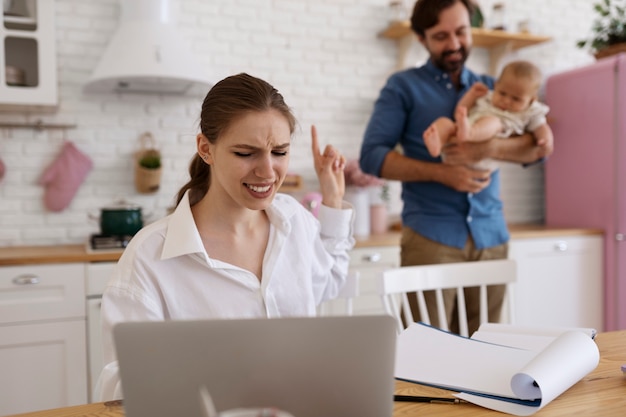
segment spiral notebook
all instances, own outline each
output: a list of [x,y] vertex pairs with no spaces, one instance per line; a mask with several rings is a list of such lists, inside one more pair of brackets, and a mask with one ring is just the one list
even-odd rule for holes
[[395,321],[389,316],[339,316],[333,317],[143,322],[119,323],[113,331],[119,363],[126,417],[170,417],[174,416],[197,417],[203,416],[200,391],[206,386],[218,412],[235,408],[275,407],[299,417],[391,417],[393,410],[395,348],[396,338]]

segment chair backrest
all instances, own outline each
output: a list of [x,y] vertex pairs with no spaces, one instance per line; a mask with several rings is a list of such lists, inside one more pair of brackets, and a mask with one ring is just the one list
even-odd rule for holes
[[[346,283],[335,299],[326,301],[319,306],[318,315],[322,316],[337,315],[346,315],[350,316],[353,315],[353,300],[360,295],[360,287],[359,283],[360,279],[360,272],[355,270],[350,270],[346,279]],[[339,306],[342,301],[343,305],[343,309],[339,309]]]
[[487,285],[507,285],[505,303],[508,308],[509,323],[514,321],[514,311],[512,291],[512,283],[516,282],[517,271],[516,262],[512,260],[490,260],[481,261],[412,266],[406,266],[389,269],[382,272],[377,283],[377,289],[386,312],[396,318],[399,333],[404,329],[402,314],[409,323],[415,321],[409,303],[407,293],[416,293],[421,321],[430,325],[430,320],[423,292],[430,290],[435,290],[438,315],[441,329],[448,330],[446,314],[443,299],[443,289],[456,289],[460,335],[468,336],[468,323],[465,305],[464,287],[480,287],[480,324],[488,321]]

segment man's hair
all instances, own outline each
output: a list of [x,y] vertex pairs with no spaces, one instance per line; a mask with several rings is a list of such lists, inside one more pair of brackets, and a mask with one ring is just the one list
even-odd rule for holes
[[473,14],[474,6],[470,0],[417,0],[414,6],[411,18],[411,28],[416,34],[423,37],[426,30],[438,24],[441,11],[450,7],[459,2],[463,4],[467,9],[470,16]]

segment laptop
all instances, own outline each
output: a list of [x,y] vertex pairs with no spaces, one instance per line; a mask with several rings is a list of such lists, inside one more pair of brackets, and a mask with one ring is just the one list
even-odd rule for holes
[[207,389],[218,412],[238,408],[275,407],[298,417],[392,417],[393,408],[396,323],[390,316],[372,315],[304,318],[237,319],[145,322],[125,322],[115,325],[113,332],[119,363],[126,417],[204,417],[206,413],[201,404],[201,390]]

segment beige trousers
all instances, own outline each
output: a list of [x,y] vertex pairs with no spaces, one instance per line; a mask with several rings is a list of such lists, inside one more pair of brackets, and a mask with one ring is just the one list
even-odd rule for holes
[[[502,259],[508,258],[508,244],[501,245],[481,250],[476,249],[473,240],[469,238],[463,249],[447,246],[428,239],[418,234],[408,227],[403,227],[401,241],[401,265],[405,266],[485,260]],[[479,327],[479,289],[477,287],[465,289],[465,293],[469,333],[470,335]],[[502,285],[488,287],[488,317],[490,322],[499,322],[506,288]],[[458,334],[459,330],[456,296],[456,289],[444,290],[444,302],[450,331]],[[434,291],[428,291],[424,293],[432,326],[439,327],[439,320],[436,308]],[[419,321],[419,313],[415,293],[409,299],[413,315]]]

